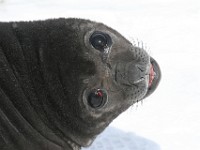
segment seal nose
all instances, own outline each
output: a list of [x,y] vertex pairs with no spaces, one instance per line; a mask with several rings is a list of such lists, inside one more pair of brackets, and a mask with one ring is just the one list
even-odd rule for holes
[[131,85],[132,84],[136,84],[145,80],[146,68],[146,67],[141,65],[132,63],[128,63],[126,68],[128,73],[128,79]]

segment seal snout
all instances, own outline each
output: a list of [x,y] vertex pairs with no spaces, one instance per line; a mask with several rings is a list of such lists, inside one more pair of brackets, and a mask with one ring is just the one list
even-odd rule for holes
[[136,84],[145,80],[146,73],[147,71],[146,72],[146,67],[144,66],[138,65],[140,64],[135,64],[131,62],[132,63],[128,63],[126,69],[127,74],[128,72],[128,79],[130,84]]
[[126,63],[121,63],[117,64],[115,76],[116,83],[117,81],[118,83],[131,86],[136,85],[142,82],[146,82],[147,78],[148,80],[149,70],[149,65],[147,65],[136,63],[133,61]]

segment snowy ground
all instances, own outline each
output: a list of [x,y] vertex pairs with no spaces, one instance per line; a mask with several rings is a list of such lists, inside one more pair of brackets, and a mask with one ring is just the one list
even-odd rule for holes
[[131,40],[136,39],[142,40],[149,47],[148,51],[160,64],[162,71],[162,80],[160,85],[155,93],[140,104],[134,106],[117,118],[97,139],[90,149],[95,150],[162,150],[199,150],[200,148],[200,64],[200,4],[199,0],[115,0],[111,1],[105,0],[31,0],[0,0],[0,21],[21,20],[31,20],[61,17],[72,17],[85,18],[97,21],[102,22],[114,28]]

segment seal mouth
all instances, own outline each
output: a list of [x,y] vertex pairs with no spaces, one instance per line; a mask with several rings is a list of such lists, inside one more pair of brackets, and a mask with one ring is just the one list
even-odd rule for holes
[[151,57],[150,60],[150,66],[149,77],[148,90],[144,98],[148,96],[154,92],[158,85],[160,81],[161,77],[161,73],[160,68],[157,62]]
[[155,70],[154,72],[154,67],[151,62],[150,66],[149,79],[148,87],[152,87],[151,86],[156,75]]

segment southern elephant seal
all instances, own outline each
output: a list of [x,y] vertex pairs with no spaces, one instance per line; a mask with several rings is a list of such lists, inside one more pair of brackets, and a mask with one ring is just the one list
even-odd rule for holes
[[82,19],[67,19],[62,18],[50,20],[27,22],[1,22],[0,25],[0,125],[0,150],[76,150],[83,146],[89,146],[98,134],[102,132],[109,124],[116,117],[130,106],[151,94],[156,88],[160,79],[160,70],[158,65],[155,60],[151,57],[141,48],[135,47],[121,35],[116,31],[102,24]]

